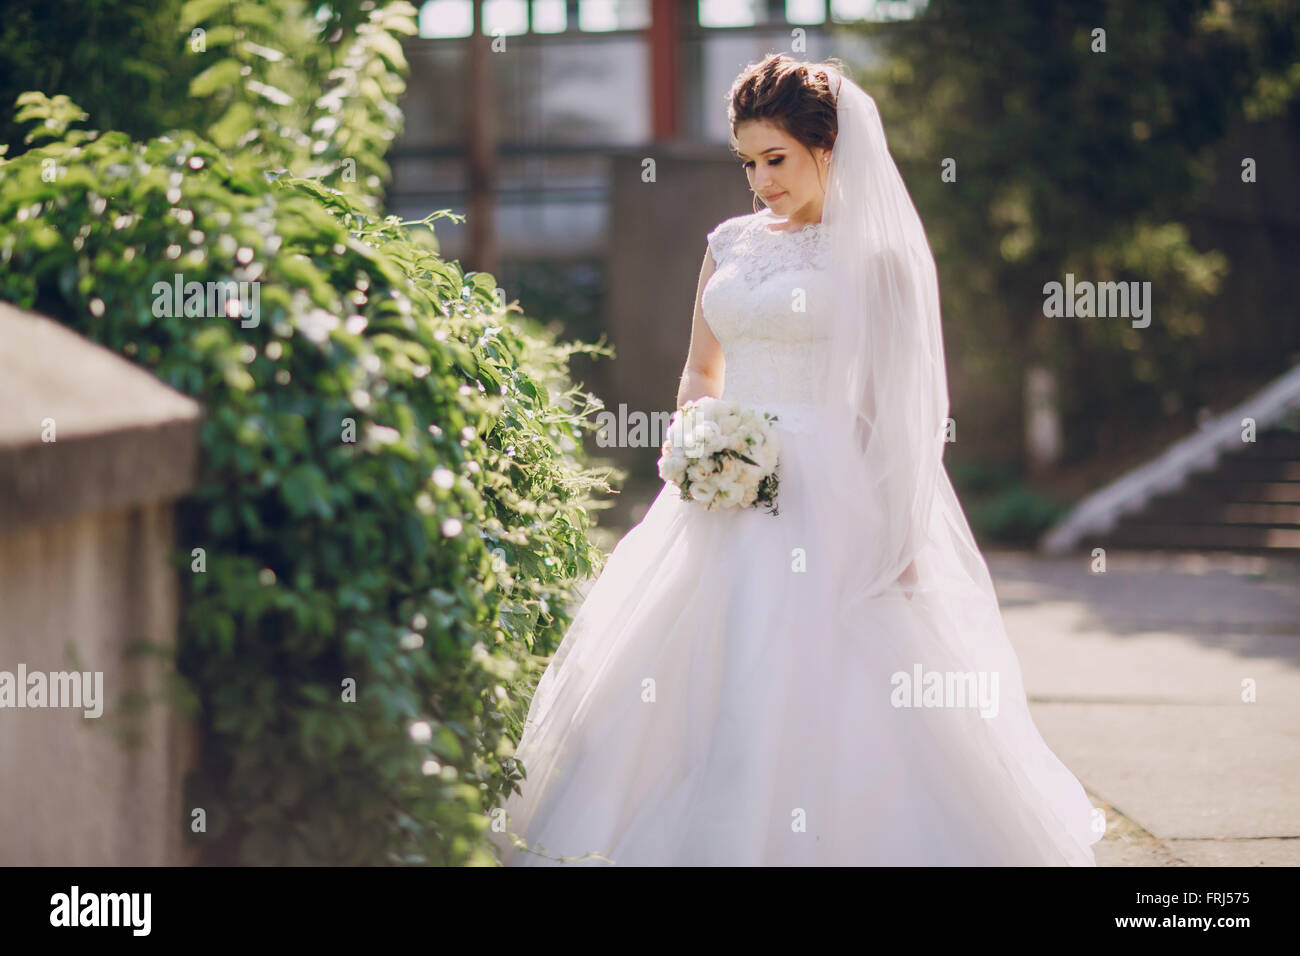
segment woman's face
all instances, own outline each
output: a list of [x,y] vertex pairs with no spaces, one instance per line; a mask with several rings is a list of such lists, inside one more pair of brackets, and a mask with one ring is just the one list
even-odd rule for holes
[[741,123],[736,129],[737,148],[751,188],[777,215],[787,218],[797,212],[796,218],[819,219],[831,151],[816,147],[809,149],[767,120],[751,120]]

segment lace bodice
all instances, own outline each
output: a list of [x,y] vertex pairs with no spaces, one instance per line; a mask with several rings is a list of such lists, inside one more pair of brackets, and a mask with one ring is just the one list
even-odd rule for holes
[[725,386],[722,398],[755,407],[785,410],[784,421],[813,402],[829,340],[826,235],[820,222],[795,232],[774,231],[769,227],[783,221],[767,210],[724,220],[707,237],[717,267],[704,288],[702,303],[704,317],[722,347],[725,360]]

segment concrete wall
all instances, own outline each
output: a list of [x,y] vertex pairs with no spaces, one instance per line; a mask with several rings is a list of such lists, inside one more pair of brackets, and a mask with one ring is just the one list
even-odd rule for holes
[[179,607],[173,519],[174,504],[196,481],[200,408],[130,363],[56,323],[0,303],[0,672],[103,672],[102,717],[86,717],[83,708],[0,706],[0,865],[157,865],[195,862],[185,847],[182,781],[197,746],[193,729],[163,694],[171,655],[127,655],[137,641],[165,645],[175,642]]

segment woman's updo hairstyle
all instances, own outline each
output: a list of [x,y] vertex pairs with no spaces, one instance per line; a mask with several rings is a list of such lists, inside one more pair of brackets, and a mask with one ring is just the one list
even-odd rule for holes
[[[835,56],[822,63],[808,63],[796,60],[785,54],[770,54],[759,62],[749,65],[735,80],[728,94],[729,145],[739,159],[739,148],[736,131],[741,123],[762,119],[777,126],[811,152],[814,147],[830,149],[835,141],[838,129],[834,72],[843,75],[844,66]],[[754,199],[756,212],[759,198],[755,194]]]
[[808,63],[796,60],[785,54],[770,54],[759,62],[749,65],[735,80],[728,94],[728,114],[731,151],[738,153],[736,131],[739,125],[747,121],[764,120],[772,123],[810,150],[815,147],[831,149],[837,134],[835,85],[830,72],[844,73],[844,66],[835,56],[822,63]]

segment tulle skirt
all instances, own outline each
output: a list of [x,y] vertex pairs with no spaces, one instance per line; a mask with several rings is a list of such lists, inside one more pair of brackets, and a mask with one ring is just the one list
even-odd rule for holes
[[530,846],[518,851],[505,833],[493,833],[506,865],[1093,865],[1100,820],[1078,781],[1045,744],[1032,723],[1018,667],[982,557],[975,549],[945,473],[933,530],[916,563],[918,579],[849,609],[837,606],[835,580],[853,569],[823,566],[837,536],[871,531],[838,526],[817,487],[817,427],[783,407],[777,515],[754,509],[709,511],[665,485],[642,520],[619,541],[538,684],[516,754],[527,776],[504,806],[506,829]]

